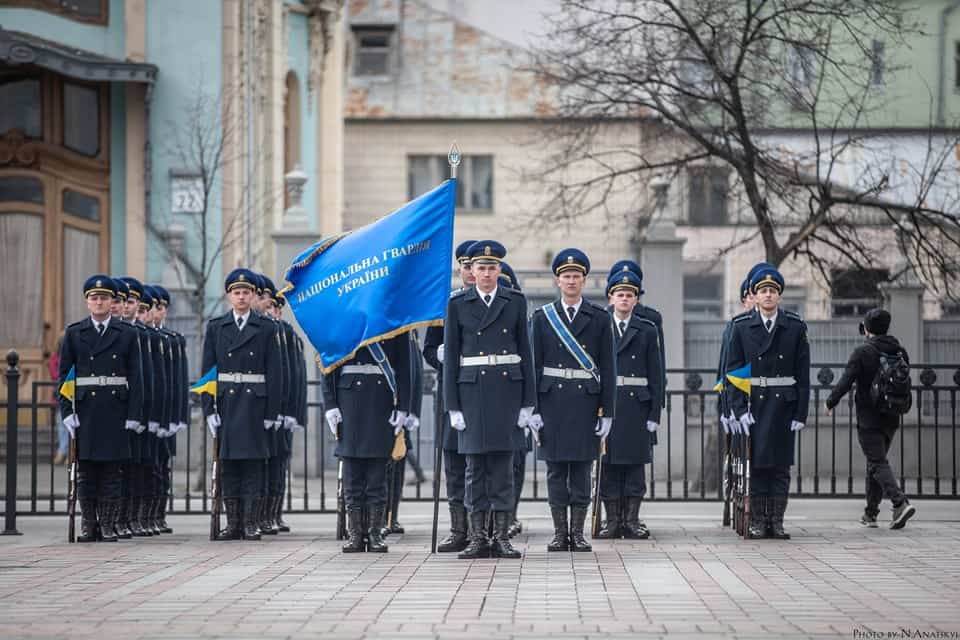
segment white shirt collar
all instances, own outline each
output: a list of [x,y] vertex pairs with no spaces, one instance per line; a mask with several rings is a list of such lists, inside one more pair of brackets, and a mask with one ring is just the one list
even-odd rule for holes
[[494,285],[496,286],[489,292],[485,293],[481,291],[478,287],[475,287],[478,295],[481,300],[485,301],[485,296],[490,296],[490,303],[484,303],[488,306],[492,305],[493,300],[495,299],[497,294],[498,286]]
[[249,309],[244,315],[238,315],[234,309],[233,311],[234,323],[237,323],[238,319],[242,318],[242,323],[244,327],[246,325],[250,315]]
[[569,317],[568,308],[572,306],[574,309],[574,318],[575,318],[583,302],[582,295],[575,304],[567,304],[561,297],[560,302],[561,306],[565,314]]
[[95,329],[96,329],[97,325],[99,324],[103,326],[105,330],[109,325],[110,321],[113,317],[108,315],[106,319],[102,321],[98,321],[91,315],[91,320]]
[[767,319],[772,321],[771,327],[775,325],[777,320],[778,314],[778,310],[776,310],[773,315],[769,317],[765,316],[761,311],[760,316],[765,328],[767,324]]

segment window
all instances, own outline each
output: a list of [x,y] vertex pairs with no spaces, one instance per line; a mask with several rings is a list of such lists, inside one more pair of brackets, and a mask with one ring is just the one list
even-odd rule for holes
[[814,49],[808,46],[798,45],[793,45],[790,50],[790,54],[788,58],[788,75],[790,82],[789,91],[792,105],[798,109],[806,109],[810,107],[816,84],[816,53]]
[[9,130],[20,129],[27,138],[42,138],[42,115],[41,84],[39,78],[16,78],[0,83],[0,105],[4,105],[0,112],[0,135],[6,134]]
[[876,88],[883,87],[885,83],[884,74],[885,64],[884,60],[885,54],[885,43],[878,40],[873,40],[872,44],[871,63],[871,74],[870,83],[871,87]]
[[[462,211],[491,212],[493,208],[493,155],[473,155],[464,157],[458,171],[458,180],[456,196],[456,207]],[[408,159],[408,198],[413,199],[432,189],[449,176],[449,167],[446,155],[410,155]]]
[[688,318],[706,319],[723,317],[723,278],[719,275],[686,275],[684,279],[684,315]]
[[955,41],[954,52],[954,87],[956,91],[960,91],[960,41]]
[[66,188],[63,192],[63,210],[68,213],[94,222],[99,221],[100,216],[98,199]]
[[713,167],[691,169],[690,176],[688,207],[688,224],[695,226],[705,226],[722,225],[727,223],[727,204],[729,188],[728,179],[728,173],[725,169]]
[[860,317],[868,310],[877,306],[881,303],[881,296],[879,285],[889,280],[889,271],[885,269],[850,269],[846,270],[833,270],[831,283],[832,311],[834,317]]
[[64,83],[63,90],[64,146],[87,156],[97,156],[99,149],[99,133],[100,129],[99,108],[99,93],[96,88],[68,83]]
[[0,177],[0,202],[25,202],[37,204],[43,204],[44,200],[43,186],[40,180],[36,178],[27,176],[8,176],[6,177]]
[[8,6],[33,8],[51,13],[59,14],[76,21],[100,24],[108,24],[109,0],[0,0],[0,6]]
[[388,76],[391,71],[391,56],[394,34],[394,28],[390,25],[380,27],[354,27],[353,32],[356,52],[353,72],[353,76]]

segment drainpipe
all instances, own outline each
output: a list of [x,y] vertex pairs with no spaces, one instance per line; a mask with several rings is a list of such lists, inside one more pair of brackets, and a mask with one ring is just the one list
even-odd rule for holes
[[245,219],[246,259],[247,268],[252,268],[253,260],[252,238],[253,234],[253,199],[256,192],[254,186],[255,175],[254,168],[253,140],[255,133],[254,116],[253,77],[253,65],[254,43],[253,33],[254,21],[253,15],[254,9],[253,0],[246,0],[246,20],[247,24],[246,43],[246,100],[247,122],[246,158],[247,164],[246,204],[244,215]]
[[949,15],[955,10],[960,7],[960,0],[956,0],[941,11],[940,18],[938,44],[939,50],[938,63],[939,75],[938,73],[937,116],[936,123],[940,126],[945,126],[945,117],[946,67],[946,46],[947,30]]

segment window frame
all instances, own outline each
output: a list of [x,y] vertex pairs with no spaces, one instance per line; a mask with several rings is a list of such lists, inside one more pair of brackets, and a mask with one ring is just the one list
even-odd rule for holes
[[[818,78],[817,53],[813,46],[801,44],[791,44],[788,51],[788,64],[786,76],[788,84],[789,103],[794,110],[804,111],[810,108]],[[802,84],[798,71],[803,70]],[[807,54],[809,54],[809,65],[807,65]]]
[[[105,139],[104,126],[108,126],[109,120],[105,122],[104,115],[107,97],[104,95],[105,91],[104,86],[70,78],[65,78],[59,83],[58,102],[56,107],[59,111],[60,125],[58,144],[68,151],[83,157],[92,159],[101,157],[104,150],[104,145],[109,141]],[[67,145],[66,141],[67,129],[67,120],[66,97],[68,84],[78,87],[91,90],[95,93],[97,102],[96,112],[98,125],[96,150],[92,155]]]
[[105,26],[109,25],[109,0],[99,0],[100,8],[98,16],[90,16],[80,15],[64,7],[61,0],[0,0],[0,7],[11,7],[32,9],[61,16],[67,19],[82,23]]
[[[731,223],[728,205],[730,198],[730,170],[724,167],[709,165],[688,168],[687,206],[687,225],[695,227],[727,226]],[[703,218],[694,218],[694,183],[696,179],[702,180],[704,192],[703,202],[707,205],[704,209],[710,210],[711,214],[705,222]],[[723,178],[725,190],[721,205],[719,218],[712,215],[712,209],[715,205],[714,198],[714,178]]]
[[[890,275],[889,269],[880,268],[872,269],[835,269],[831,272],[830,293],[830,309],[832,318],[847,318],[862,317],[869,309],[882,305],[882,294],[879,287],[882,283],[889,281]],[[853,278],[860,280],[867,278],[874,281],[875,295],[857,295],[843,296],[837,295],[838,281],[844,278]],[[869,293],[865,288],[862,293]],[[844,287],[848,286],[843,282]]]
[[[495,185],[496,170],[495,155],[491,153],[476,153],[462,156],[462,161],[458,168],[458,192],[463,198],[463,205],[456,204],[457,213],[484,215],[491,215],[495,210]],[[475,158],[490,158],[491,183],[489,196],[490,208],[475,208],[470,205],[470,197],[474,180],[473,169],[473,162]],[[407,192],[408,200],[412,200],[422,194],[412,192],[410,183],[411,161],[415,158],[429,158],[431,184],[437,185],[449,177],[449,164],[445,155],[433,154],[409,153],[407,157]]]
[[[382,25],[351,25],[351,32],[354,48],[354,53],[350,71],[350,77],[371,79],[392,77],[395,67],[394,63],[396,46],[396,25],[384,24]],[[365,50],[369,52],[383,50],[385,57],[385,71],[381,73],[358,73],[361,54]],[[363,47],[362,40],[364,34],[387,34],[387,45],[383,47]]]
[[[720,319],[724,318],[725,305],[724,292],[724,275],[716,273],[689,273],[683,275],[684,283],[684,294],[682,302],[684,318],[702,320]],[[697,278],[705,282],[710,281],[715,287],[717,296],[708,298],[698,297],[690,297],[687,284],[688,279]]]
[[880,90],[886,87],[886,54],[885,41],[874,39],[871,44],[871,56],[870,60],[871,64],[870,73],[870,87],[875,90]]

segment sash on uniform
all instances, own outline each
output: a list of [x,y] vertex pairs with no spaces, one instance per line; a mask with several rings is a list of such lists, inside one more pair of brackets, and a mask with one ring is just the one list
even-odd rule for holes
[[581,346],[574,336],[565,322],[561,319],[552,302],[541,308],[548,322],[567,350],[574,358],[582,369],[590,373],[595,380],[599,383],[600,379],[598,368],[589,354]]
[[366,346],[368,350],[385,377],[393,395],[394,403],[395,407],[398,402],[396,377],[393,369],[385,352],[379,343],[372,343]]

